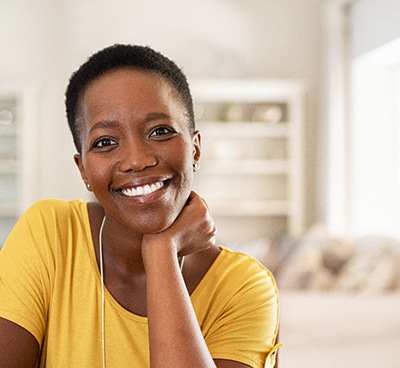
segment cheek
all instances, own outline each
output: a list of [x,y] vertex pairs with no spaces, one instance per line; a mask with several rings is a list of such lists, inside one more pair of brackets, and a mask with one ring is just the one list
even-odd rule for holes
[[179,206],[182,207],[184,206],[190,194],[193,189],[193,185],[194,175],[193,168],[191,163],[186,163],[184,167],[182,169],[180,177],[179,190],[177,197],[177,205],[179,202]]
[[[169,156],[169,161],[174,170],[182,179],[182,184],[192,185],[193,177],[193,160],[191,151],[191,147],[186,147],[180,150],[176,150],[174,154]],[[181,152],[180,154],[177,152]]]
[[107,183],[107,179],[109,179],[110,173],[110,169],[107,165],[106,163],[102,162],[101,163],[96,161],[97,160],[88,159],[86,162],[86,171],[87,177],[91,183],[91,184],[94,189],[100,187],[106,183]]

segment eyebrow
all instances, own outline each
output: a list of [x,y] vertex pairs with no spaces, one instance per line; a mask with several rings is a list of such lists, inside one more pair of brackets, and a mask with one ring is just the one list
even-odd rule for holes
[[[90,133],[95,130],[105,128],[114,128],[119,126],[120,125],[118,121],[112,120],[103,120],[105,121],[100,121],[95,124],[90,130],[89,133]],[[172,120],[172,118],[170,115],[163,113],[153,112],[155,113],[150,113],[145,116],[144,122],[150,122],[156,120],[164,120],[162,119]]]
[[93,132],[95,130],[105,128],[109,128],[118,127],[119,125],[120,124],[116,121],[110,120],[104,120],[106,121],[101,121],[97,123],[90,129],[89,133]]
[[169,115],[168,114],[155,112],[156,113],[151,113],[147,114],[145,121],[147,122],[155,120],[164,120],[162,119],[172,120],[172,117]]

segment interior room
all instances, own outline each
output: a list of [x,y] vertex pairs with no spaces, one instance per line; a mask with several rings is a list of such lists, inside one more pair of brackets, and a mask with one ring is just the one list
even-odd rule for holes
[[396,0],[174,0],[120,0],[0,0],[0,36],[2,48],[0,65],[0,248],[21,213],[34,202],[44,198],[93,199],[83,184],[73,160],[74,148],[65,116],[64,93],[70,75],[92,52],[116,42],[149,45],[167,55],[181,67],[188,77],[194,99],[197,128],[202,132],[202,163],[195,179],[195,189],[208,201],[218,228],[218,240],[221,244],[254,255],[275,274],[281,297],[280,367],[399,367],[396,350],[400,344],[400,323],[396,315],[400,300],[400,89],[400,3]]

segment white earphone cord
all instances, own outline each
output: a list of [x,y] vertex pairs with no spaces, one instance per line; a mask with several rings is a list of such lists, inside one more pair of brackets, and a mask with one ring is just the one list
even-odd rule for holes
[[100,265],[101,287],[101,317],[102,339],[102,368],[106,368],[105,353],[105,289],[104,276],[103,253],[103,249],[102,238],[103,230],[106,218],[104,215],[101,225],[99,233],[99,261]]

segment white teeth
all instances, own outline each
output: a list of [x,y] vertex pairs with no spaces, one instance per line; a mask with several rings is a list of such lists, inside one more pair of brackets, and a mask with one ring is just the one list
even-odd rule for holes
[[140,186],[133,188],[125,189],[121,190],[121,193],[127,196],[132,197],[142,195],[146,195],[152,193],[161,188],[164,186],[164,182],[158,182],[150,185]]
[[131,196],[135,196],[136,194],[136,189],[132,188],[133,189],[127,189],[126,192],[127,190],[127,195]]

